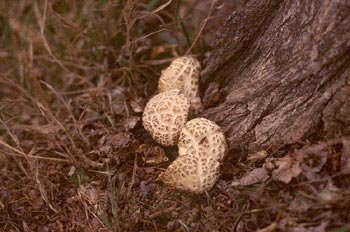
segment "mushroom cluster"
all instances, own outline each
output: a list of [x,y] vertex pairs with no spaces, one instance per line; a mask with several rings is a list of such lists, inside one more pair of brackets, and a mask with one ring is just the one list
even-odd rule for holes
[[179,156],[164,172],[160,174],[159,179],[168,184],[180,189],[187,190],[197,193],[201,193],[213,187],[219,176],[219,172],[220,162],[223,158],[227,149],[226,141],[223,133],[220,127],[210,120],[203,118],[196,118],[187,122],[189,111],[199,112],[201,105],[198,87],[200,68],[200,64],[198,60],[193,57],[186,56],[175,59],[169,67],[162,71],[158,86],[159,93],[150,99],[145,108],[142,119],[144,128],[147,130],[155,141],[164,146],[172,146],[177,144],[179,149]]
[[160,144],[166,146],[177,145],[178,139],[181,129],[186,123],[190,106],[189,100],[182,94],[181,94],[179,89],[173,89],[168,91],[161,93],[155,96],[149,100],[144,110],[143,117],[143,125],[145,129],[149,132],[154,140]]
[[165,92],[172,89],[178,89],[182,90],[183,94],[188,98],[191,104],[191,111],[199,112],[201,108],[201,103],[199,95],[199,78],[200,74],[201,66],[199,62],[196,58],[189,56],[184,56],[176,59],[171,63],[169,67],[165,69],[161,72],[161,76],[158,83],[158,92]]
[[160,179],[169,184],[185,190],[189,190],[193,192],[202,192],[213,187],[219,175],[219,170],[220,162],[225,154],[226,146],[225,138],[219,126],[211,121],[204,118],[196,118],[186,123],[185,127],[181,131],[178,145],[179,149],[179,156],[168,168],[168,169],[159,176]]

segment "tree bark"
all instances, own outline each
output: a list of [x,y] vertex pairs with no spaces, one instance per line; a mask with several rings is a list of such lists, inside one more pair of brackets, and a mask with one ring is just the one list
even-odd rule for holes
[[206,68],[202,74],[204,85],[207,90],[203,97],[204,104],[207,108],[201,115],[218,123],[224,129],[230,149],[240,149],[244,147],[251,151],[268,147],[277,147],[308,139],[324,139],[350,135],[350,0],[327,0],[321,1],[311,0],[307,1],[301,0],[278,1],[274,0],[251,0],[240,10],[230,15],[223,26],[218,30],[213,46],[213,50],[206,62]]

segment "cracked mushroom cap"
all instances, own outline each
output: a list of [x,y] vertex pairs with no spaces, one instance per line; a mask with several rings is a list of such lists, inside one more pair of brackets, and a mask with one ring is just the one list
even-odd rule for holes
[[173,89],[180,89],[184,95],[188,98],[191,104],[191,110],[198,112],[201,108],[201,101],[199,95],[199,78],[200,74],[201,66],[199,62],[196,58],[189,56],[185,56],[175,59],[168,67],[162,71],[161,76],[158,83],[158,88],[159,92],[164,92]]
[[179,136],[181,129],[185,124],[187,120],[190,104],[187,98],[177,89],[174,89],[169,91],[161,93],[151,98],[148,102],[144,110],[142,119],[144,128],[148,131],[155,141],[162,145],[166,146],[170,146],[175,145],[178,141]]
[[223,158],[227,149],[226,141],[220,127],[213,122],[204,118],[196,118],[186,123],[180,134],[178,146],[179,146],[179,157],[168,167],[166,171],[160,174],[159,179],[168,184],[180,189],[187,190],[197,193],[203,192],[212,188],[219,177],[219,172],[220,162]]

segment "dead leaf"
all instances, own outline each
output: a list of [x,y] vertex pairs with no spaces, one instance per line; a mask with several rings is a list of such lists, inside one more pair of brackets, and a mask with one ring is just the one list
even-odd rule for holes
[[150,189],[150,187],[148,186],[146,181],[141,181],[140,186],[140,191],[142,195],[147,195],[149,193]]
[[111,143],[114,148],[117,148],[126,147],[129,142],[131,138],[131,137],[130,133],[124,132],[122,132],[112,136],[111,139]]
[[78,194],[80,194],[85,200],[89,202],[89,204],[93,205],[97,204],[98,197],[98,193],[94,186],[90,185],[91,184],[87,184],[85,185],[80,185],[78,189]]
[[248,154],[248,156],[247,161],[251,163],[255,163],[266,158],[268,154],[266,154],[268,153],[264,150],[251,154]]
[[325,189],[320,192],[319,192],[317,196],[318,196],[319,200],[320,200],[325,203],[332,204],[330,203],[335,203],[341,199],[343,197],[340,194],[334,191],[330,191],[330,190]]
[[125,93],[126,92],[125,88],[118,86],[112,91],[112,103],[113,101],[112,108],[114,113],[120,115],[124,115],[125,113],[125,103],[124,105]]
[[157,165],[161,163],[167,162],[169,160],[165,153],[163,149],[157,146],[153,147],[152,148],[152,149],[150,153],[149,152],[146,158],[146,163],[152,165]]
[[300,213],[307,212],[311,207],[311,205],[313,202],[305,198],[301,197],[295,197],[291,202],[289,206],[288,205],[288,210],[292,212]]
[[130,101],[130,105],[132,109],[135,113],[138,113],[143,112],[142,98],[138,97],[140,98],[133,99]]
[[246,186],[254,184],[263,182],[269,178],[269,175],[266,169],[262,167],[263,168],[259,168],[255,169],[244,176],[240,179],[236,181],[233,181],[231,185],[234,186]]
[[301,167],[299,162],[295,160],[289,155],[279,159],[274,160],[274,163],[277,168],[272,173],[272,178],[275,180],[281,181],[287,184],[291,181],[293,177],[297,177],[302,171]]
[[324,188],[323,187],[319,193],[318,191],[317,198],[322,202],[328,204],[332,204],[342,200],[342,196],[339,188],[335,185],[331,179],[327,182],[327,184]]
[[320,172],[324,165],[326,165],[328,152],[327,147],[317,145],[315,146],[308,147],[304,149],[298,150],[293,154],[297,157],[298,157],[301,163],[300,167],[301,166],[303,173],[304,176],[309,180],[314,180],[319,178],[317,173]]
[[140,120],[140,117],[136,116],[132,116],[126,119],[126,123],[124,124],[126,129],[126,130],[130,130],[134,128],[139,120]]
[[139,153],[143,153],[143,154],[142,158],[145,163],[149,165],[158,165],[162,163],[166,162],[169,160],[164,151],[165,150],[158,146],[148,147],[147,145],[143,144],[135,151]]

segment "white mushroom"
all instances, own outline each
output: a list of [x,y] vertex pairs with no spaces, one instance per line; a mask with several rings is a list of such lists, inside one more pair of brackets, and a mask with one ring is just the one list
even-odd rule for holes
[[180,89],[184,95],[188,98],[191,104],[191,110],[198,112],[201,108],[201,101],[199,95],[199,78],[200,74],[201,66],[199,62],[196,58],[189,56],[184,56],[176,59],[170,64],[170,66],[162,71],[161,76],[159,80],[158,87],[159,92],[164,92],[173,89]]
[[151,98],[148,102],[144,110],[142,119],[144,128],[149,132],[155,141],[162,145],[167,146],[171,146],[176,144],[178,140],[179,135],[182,128],[185,124],[187,120],[190,104],[186,97],[177,89],[173,89],[159,94]]
[[196,118],[186,123],[185,127],[181,131],[178,144],[179,148],[179,157],[168,167],[166,171],[160,174],[159,178],[164,182],[180,189],[187,190],[197,193],[203,192],[212,188],[217,180],[219,175],[220,162],[223,158],[227,149],[226,140],[219,126],[213,122],[204,118]]

